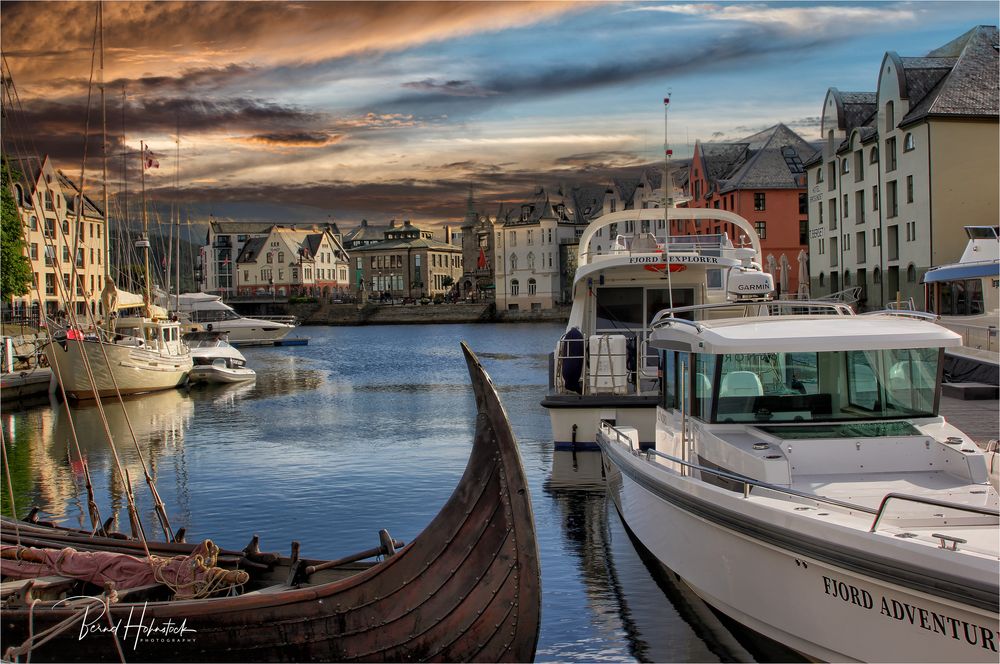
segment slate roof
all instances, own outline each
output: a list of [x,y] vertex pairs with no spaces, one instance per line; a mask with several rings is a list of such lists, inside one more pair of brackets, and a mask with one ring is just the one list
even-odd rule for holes
[[909,112],[898,125],[903,127],[931,117],[1000,117],[1000,83],[998,79],[998,30],[996,26],[979,25],[945,45],[932,51],[925,58],[903,58],[908,95],[911,105]]
[[352,253],[358,253],[390,251],[396,249],[421,249],[448,250],[460,253],[462,250],[460,246],[451,244],[428,238],[422,237],[407,238],[388,240],[384,240],[378,243],[363,246],[352,249]]
[[570,192],[570,203],[573,222],[585,224],[598,217],[603,213],[603,204],[606,188],[599,185],[581,185],[572,188]]
[[251,238],[245,243],[236,261],[237,263],[254,262],[265,246],[267,240],[267,236]]
[[877,92],[842,92],[838,91],[841,101],[841,105],[844,115],[845,130],[848,134],[856,128],[871,123],[877,112]]
[[800,188],[804,185],[805,163],[816,154],[816,148],[782,123],[732,143],[699,143],[709,187],[709,193],[717,191],[721,193],[742,189],[769,189]]
[[618,195],[619,199],[625,202],[626,206],[630,206],[634,201],[635,192],[640,182],[640,178],[619,178],[612,178],[612,184],[614,192]]
[[353,245],[357,243],[361,243],[380,242],[384,240],[385,233],[393,228],[390,224],[380,225],[371,225],[366,219],[362,219],[360,226],[347,232],[343,237],[344,245],[349,248],[354,248]]

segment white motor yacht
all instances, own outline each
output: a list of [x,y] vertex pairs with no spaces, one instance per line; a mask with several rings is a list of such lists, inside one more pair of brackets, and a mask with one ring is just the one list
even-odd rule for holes
[[[621,211],[603,216],[591,222],[580,238],[572,295],[572,307],[565,334],[558,340],[551,365],[550,391],[541,403],[549,411],[555,448],[596,449],[596,434],[600,420],[637,428],[643,447],[653,445],[656,407],[660,389],[656,354],[647,347],[654,315],[669,306],[682,318],[719,317],[733,314],[724,308],[702,309],[700,305],[734,303],[772,293],[774,287],[773,275],[762,271],[760,241],[752,225],[739,215],[725,210],[667,208],[670,227],[665,222],[663,208]],[[668,235],[669,227],[680,228],[683,223],[693,230],[731,225],[748,246],[734,247],[727,234]],[[772,313],[782,310],[808,311],[808,302],[784,300],[768,306]],[[822,313],[850,313],[848,306],[818,308]]]
[[219,332],[228,336],[229,342],[235,345],[268,343],[284,339],[296,326],[295,318],[291,316],[277,316],[266,319],[244,317],[224,302],[220,296],[203,293],[184,293],[177,298],[172,295],[168,301],[182,322],[196,324],[203,328]]
[[998,384],[998,367],[1000,363],[1000,341],[998,337],[998,320],[1000,316],[1000,226],[969,226],[964,228],[969,240],[959,262],[932,268],[924,276],[927,311],[939,314],[941,324],[959,333],[963,340],[962,347],[947,351],[947,370],[952,377],[959,376],[961,380]]
[[246,360],[242,353],[226,341],[222,333],[205,331],[185,334],[184,340],[190,348],[194,365],[189,374],[189,383],[235,383],[255,380],[256,374],[254,370],[246,367]]
[[960,346],[959,335],[910,311],[842,316],[786,315],[690,321],[663,312],[652,322],[649,345],[657,351],[664,383],[656,413],[656,448],[641,450],[638,430],[603,422],[598,436],[610,495],[628,528],[651,554],[719,613],[816,661],[997,662],[998,653],[998,566],[1000,562],[1000,520],[997,491],[990,485],[985,455],[971,439],[938,414],[944,349]]

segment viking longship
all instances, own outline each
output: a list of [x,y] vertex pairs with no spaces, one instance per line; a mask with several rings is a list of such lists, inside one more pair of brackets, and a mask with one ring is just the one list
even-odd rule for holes
[[[221,550],[212,543],[153,542],[101,531],[100,535],[23,520],[2,522],[2,634],[5,660],[76,661],[532,661],[537,641],[540,615],[539,561],[529,491],[515,439],[495,387],[473,353],[463,344],[478,410],[474,442],[467,468],[451,497],[430,524],[410,544],[397,543],[382,530],[379,548],[337,560],[319,561],[259,552],[256,536],[244,550]],[[381,554],[379,562],[362,561]]]

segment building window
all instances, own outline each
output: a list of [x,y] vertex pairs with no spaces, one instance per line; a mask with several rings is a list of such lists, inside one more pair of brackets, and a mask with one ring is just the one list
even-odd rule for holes
[[887,254],[888,260],[898,260],[899,256],[898,251],[898,225],[892,225],[887,227]]
[[29,257],[30,255],[31,260],[38,260],[39,253],[38,252],[38,243],[31,243]]
[[881,237],[880,233],[878,229],[872,229],[872,247],[876,247],[881,245]]
[[511,247],[515,247],[517,246],[516,237],[516,231],[509,231],[509,242]]
[[849,203],[848,194],[844,193],[842,197],[842,214],[846,219],[849,215]]
[[898,182],[894,180],[887,183],[887,206],[886,215],[889,219],[898,216]]
[[527,244],[529,245],[533,245],[534,241],[533,234],[533,230],[528,228],[527,233]]
[[869,164],[877,164],[879,160],[879,154],[877,146],[873,146],[870,150],[869,155]]
[[863,150],[858,150],[854,153],[855,169],[855,174],[854,181],[859,182],[863,180],[864,176],[864,159]]
[[279,252],[278,255],[278,263],[284,263],[284,254],[283,252]]
[[825,252],[825,239],[821,237],[818,241],[818,248],[817,253],[821,255],[826,253]]
[[824,211],[822,202],[817,204],[817,211],[818,225],[822,226],[824,222]]
[[851,247],[851,239],[849,234],[844,234],[842,243],[844,251],[849,251]]
[[799,209],[799,215],[808,215],[808,198],[806,193],[799,193],[798,197]]
[[51,273],[47,273],[45,276],[45,291],[46,295],[55,295],[55,275]]
[[916,230],[916,221],[912,222],[906,222],[906,236],[907,241],[916,241],[917,237]]
[[896,147],[896,141],[895,136],[886,140],[886,149],[887,155],[886,172],[890,172],[895,170],[897,166]]
[[913,175],[908,175],[906,179],[906,195],[907,203],[913,203],[914,199],[914,188]]
[[513,279],[510,283],[510,295],[515,296],[519,294],[519,283],[517,279]]
[[832,230],[836,230],[838,225],[837,220],[837,216],[836,207],[837,203],[836,199],[832,199],[828,201],[828,210],[830,222],[829,228]]
[[819,275],[819,279],[818,280],[821,287],[825,286],[825,273],[821,272]]
[[850,271],[845,271],[843,276],[844,284],[845,287],[849,287],[851,284],[852,279]]
[[856,244],[857,262],[862,265],[866,260],[866,252],[865,235],[864,231],[856,233]]
[[885,113],[884,124],[886,133],[891,132],[895,128],[894,115],[894,102],[890,100],[885,103]]
[[830,266],[834,267],[838,266],[839,253],[838,250],[838,237],[830,237]]
[[904,152],[908,152],[915,149],[915,141],[912,133],[906,133],[904,137]]
[[881,284],[881,271],[879,267],[875,267],[873,274],[873,284]]
[[754,228],[760,240],[766,239],[766,221],[754,221]]
[[850,164],[849,159],[845,157],[841,161],[841,174],[848,174],[850,171]]
[[533,252],[529,252],[527,256],[527,267],[530,271],[535,269],[535,256]]
[[266,262],[270,264],[273,263],[273,259],[274,259],[273,253],[269,252],[267,255]]
[[808,245],[808,220],[799,220],[799,241],[800,245]]
[[910,283],[916,283],[916,269],[913,263],[910,263],[907,268],[907,281]]
[[516,271],[517,269],[517,258],[516,254],[511,254],[510,259],[510,268],[512,272]]
[[821,167],[817,169],[817,173],[816,182],[818,184],[824,182],[824,175],[823,168]]
[[872,185],[872,211],[879,211],[879,198],[878,185]]
[[33,231],[37,231],[38,229],[37,217],[33,215],[29,217],[29,228]]
[[528,295],[536,295],[537,285],[536,280],[532,277],[528,282]]
[[754,192],[754,211],[764,211],[766,208],[765,192]]

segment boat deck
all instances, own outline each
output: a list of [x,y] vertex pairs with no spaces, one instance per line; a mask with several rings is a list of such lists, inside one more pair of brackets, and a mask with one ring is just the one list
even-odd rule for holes
[[791,488],[797,490],[860,505],[877,510],[887,493],[900,493],[973,506],[997,508],[996,500],[990,505],[986,505],[989,495],[984,486],[975,484],[957,484],[955,476],[945,471],[876,472],[846,477],[842,474],[826,474],[796,475]]

